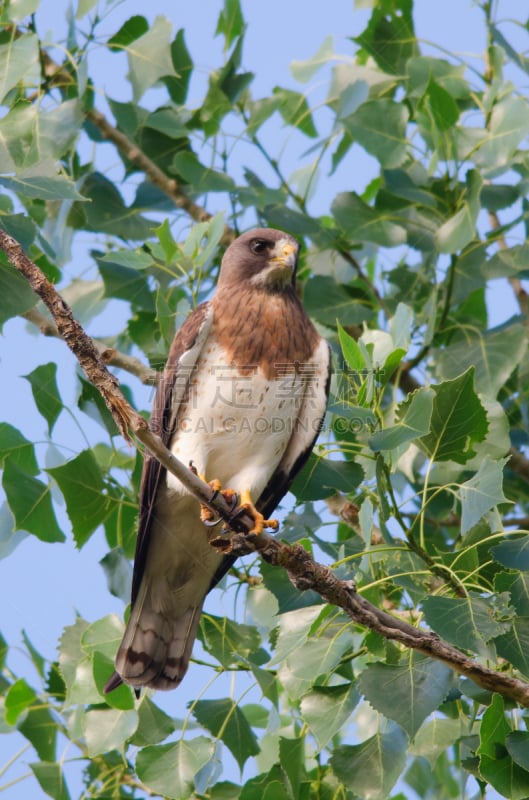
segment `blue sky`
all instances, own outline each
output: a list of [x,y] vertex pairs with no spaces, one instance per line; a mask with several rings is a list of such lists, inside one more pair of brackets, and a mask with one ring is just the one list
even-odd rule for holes
[[[64,625],[73,623],[76,611],[90,621],[109,613],[123,614],[123,605],[109,594],[98,560],[106,553],[102,534],[96,534],[79,553],[70,540],[67,545],[46,545],[29,536],[8,559],[0,560],[0,585],[2,589],[2,615],[0,630],[11,645],[20,644],[20,630],[24,628],[35,646],[50,660],[55,657],[56,643]],[[333,35],[335,54],[350,57],[355,51],[350,39],[362,31],[370,11],[360,8],[355,11],[352,0],[265,0],[242,0],[248,25],[243,66],[257,75],[252,90],[255,96],[266,96],[275,84],[309,92],[310,98],[323,99],[326,93],[328,72],[319,74],[304,88],[295,83],[289,68],[292,61],[310,59],[327,35]],[[45,361],[56,361],[73,397],[72,371],[73,359],[61,342],[28,334],[26,324],[18,319],[7,322],[0,344],[2,385],[11,389],[0,394],[0,419],[21,426],[26,436],[45,440],[45,427],[34,407],[27,382],[20,378]],[[197,2],[128,0],[109,13],[102,29],[115,33],[125,18],[141,13],[153,21],[157,15],[165,15],[176,28],[185,28],[188,47],[195,61],[196,71],[189,101],[198,103],[210,69],[221,63],[222,40],[213,36],[219,9],[218,0],[201,0]],[[418,37],[426,43],[435,42],[452,52],[479,57],[485,46],[481,10],[469,0],[416,0],[414,17]],[[125,58],[94,50],[90,70],[98,86],[115,99],[129,101],[130,89],[123,77],[126,72]],[[332,197],[342,188],[363,188],[371,177],[369,157],[360,151],[354,174],[340,174],[332,179],[319,182],[316,211],[327,208]],[[36,16],[39,33],[50,30],[49,41],[65,35],[67,3],[62,0],[43,0]],[[208,681],[209,673],[193,664],[183,686],[162,703],[174,716],[185,716],[187,700]],[[65,420],[61,428],[61,443],[76,450],[84,446],[74,425]],[[35,783],[25,781],[9,790],[9,800],[41,797]],[[12,736],[0,736],[0,768],[24,742]],[[520,18],[520,0],[501,0],[501,18]],[[287,173],[296,169],[297,142],[288,143],[283,156]],[[23,655],[13,654],[12,667],[34,679]],[[0,785],[26,771],[22,760],[0,779]],[[500,317],[510,313],[510,296],[504,292],[496,309]],[[148,406],[149,389],[133,386],[140,407]],[[223,600],[220,593],[213,594],[210,609],[219,614]],[[516,26],[507,23],[503,32],[516,42]],[[512,76],[520,86],[527,87],[527,75],[519,73]],[[222,610],[231,615],[231,598]]]

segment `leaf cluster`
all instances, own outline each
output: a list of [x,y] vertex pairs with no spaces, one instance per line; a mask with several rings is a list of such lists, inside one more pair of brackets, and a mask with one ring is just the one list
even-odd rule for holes
[[[94,0],[81,0],[61,50],[39,29],[38,0],[3,6],[0,39],[0,228],[18,240],[106,351],[119,352],[123,389],[136,406],[147,409],[153,391],[134,379],[134,358],[150,366],[152,382],[165,361],[175,328],[212,290],[223,250],[236,233],[255,224],[278,226],[303,241],[299,283],[305,307],[333,348],[331,399],[320,441],[294,485],[280,536],[299,543],[372,602],[395,617],[432,631],[479,662],[529,682],[529,526],[528,397],[527,207],[529,103],[516,76],[529,72],[525,25],[522,48],[483,2],[483,58],[471,62],[423,44],[416,35],[413,0],[377,0],[344,58],[327,38],[312,59],[292,63],[292,80],[256,97],[253,73],[244,67],[246,22],[239,0],[220,2],[215,34],[222,40],[221,62],[203,82],[183,32],[163,16],[125,18],[108,37]],[[510,699],[481,690],[440,662],[416,654],[358,626],[314,592],[300,592],[282,571],[256,559],[237,565],[221,586],[230,614],[204,613],[193,670],[206,670],[204,683],[177,713],[149,693],[137,699],[128,687],[102,695],[124,624],[115,615],[67,624],[57,648],[41,655],[23,632],[30,672],[14,667],[14,646],[0,638],[0,732],[24,738],[32,747],[31,773],[45,795],[70,799],[77,758],[84,766],[84,796],[92,798],[188,797],[223,800],[403,797],[395,786],[423,797],[468,798],[488,785],[508,799],[529,797],[526,718]],[[0,461],[5,502],[0,511],[0,557],[7,558],[23,539],[58,545],[72,539],[83,555],[97,541],[110,593],[128,602],[142,458],[124,450],[115,425],[95,387],[48,357],[22,377],[41,427],[37,433],[27,420],[0,421]],[[17,315],[54,333],[29,287],[0,251],[0,325],[7,340]],[[107,97],[95,81],[94,56],[113,66],[126,58],[128,93]],[[346,179],[366,155],[373,170],[361,191]],[[326,202],[316,190],[319,181],[340,175],[345,188]],[[315,80],[326,87],[322,104],[312,103],[311,85]],[[296,147],[294,165],[282,145],[287,140]]]

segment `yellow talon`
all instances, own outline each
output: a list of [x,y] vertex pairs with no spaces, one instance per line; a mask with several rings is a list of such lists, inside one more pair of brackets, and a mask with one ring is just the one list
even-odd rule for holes
[[262,533],[265,528],[269,528],[277,532],[280,523],[275,519],[266,520],[263,515],[255,508],[248,489],[241,491],[241,506],[252,518],[254,522],[254,526],[248,533],[258,535]]
[[[233,510],[237,502],[237,494],[235,490],[231,489],[222,489],[220,481],[216,479],[208,482],[203,474],[198,472],[191,462],[190,467],[191,471],[199,477],[203,481],[208,484],[212,491],[212,500],[219,492]],[[204,503],[200,503],[200,518],[203,523],[209,527],[213,527],[221,521],[220,517],[216,517],[215,513]]]

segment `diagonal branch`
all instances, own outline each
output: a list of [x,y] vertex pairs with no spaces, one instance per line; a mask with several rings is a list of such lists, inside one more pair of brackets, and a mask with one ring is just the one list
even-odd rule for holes
[[360,595],[352,582],[339,580],[329,568],[314,561],[311,555],[300,545],[289,545],[265,534],[257,536],[248,533],[253,526],[253,520],[245,513],[232,512],[221,494],[212,493],[211,488],[175,457],[149,428],[146,420],[131,407],[120,392],[117,379],[108,371],[97,348],[79,324],[74,320],[71,310],[35,264],[26,256],[18,242],[0,230],[0,246],[13,266],[22,273],[53,315],[60,335],[77,358],[87,377],[99,390],[125,438],[130,441],[132,434],[193,494],[227,522],[234,533],[230,540],[220,537],[214,541],[213,545],[236,556],[257,552],[269,563],[285,569],[293,583],[300,591],[310,589],[319,593],[324,600],[343,609],[353,622],[375,631],[384,637],[443,662],[458,673],[467,677],[485,690],[497,692],[529,708],[529,684],[516,678],[491,670],[475,661],[431,632],[420,629],[378,608]]

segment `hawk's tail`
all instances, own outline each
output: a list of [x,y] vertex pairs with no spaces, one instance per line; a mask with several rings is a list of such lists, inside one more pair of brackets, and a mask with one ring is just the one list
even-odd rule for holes
[[105,685],[105,692],[113,691],[123,681],[136,688],[149,687],[161,690],[169,690],[177,687],[185,675],[191,655],[201,613],[202,606],[189,608],[177,619],[171,618],[162,611],[156,611],[149,607],[148,602],[135,602],[116,659],[116,672]]

